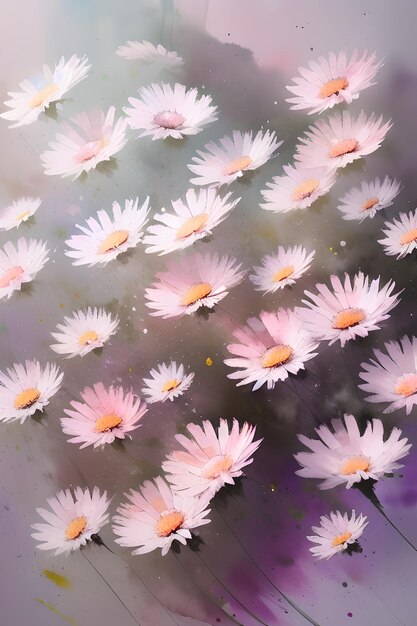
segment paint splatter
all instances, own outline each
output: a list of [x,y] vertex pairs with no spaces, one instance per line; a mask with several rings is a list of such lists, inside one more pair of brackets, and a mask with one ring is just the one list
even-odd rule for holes
[[69,579],[51,570],[45,569],[41,572],[47,579],[51,581],[59,587],[64,589],[72,587]]
[[76,621],[60,612],[59,610],[54,607],[51,603],[46,602],[43,600],[39,598],[35,598],[35,600],[41,604],[46,607],[51,611],[59,616],[67,622],[71,626],[78,626]]
[[213,365],[213,360],[209,357],[207,357],[205,361],[205,364],[210,367]]

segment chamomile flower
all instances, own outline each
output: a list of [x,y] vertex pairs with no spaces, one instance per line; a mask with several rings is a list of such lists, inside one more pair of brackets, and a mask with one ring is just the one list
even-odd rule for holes
[[18,241],[16,246],[9,240],[0,251],[0,299],[9,299],[14,291],[21,289],[22,284],[31,282],[48,261],[48,251],[46,247],[46,243],[36,240],[27,240],[21,236]]
[[158,365],[150,371],[150,378],[144,378],[143,380],[146,386],[142,388],[142,392],[149,403],[164,402],[168,399],[172,401],[179,396],[184,394],[190,386],[194,377],[193,371],[185,375],[185,369],[183,364],[177,365],[175,361],[167,364],[163,363]]
[[169,51],[160,44],[155,45],[145,40],[141,41],[129,41],[124,45],[119,47],[116,52],[117,55],[127,60],[137,60],[147,64],[158,66],[161,69],[176,69],[183,65],[184,61],[178,54],[176,51]]
[[392,205],[394,199],[398,194],[400,190],[400,184],[396,179],[391,180],[387,175],[382,182],[377,178],[371,182],[362,182],[360,187],[351,188],[339,201],[338,209],[343,213],[343,219],[348,220],[357,220],[361,222],[368,217],[373,218],[377,212]]
[[101,308],[100,309],[88,307],[87,311],[80,310],[75,311],[72,317],[64,317],[64,324],[57,324],[57,330],[61,332],[51,333],[52,337],[59,342],[50,346],[52,350],[59,354],[66,355],[66,358],[72,358],[76,356],[84,356],[94,349],[102,347],[107,340],[116,332],[119,322],[118,318],[113,319],[111,315]]
[[331,512],[329,516],[321,516],[320,521],[320,527],[313,526],[312,530],[316,535],[306,537],[309,541],[318,545],[310,548],[310,552],[318,559],[328,559],[334,555],[347,549],[349,545],[354,544],[363,533],[364,529],[368,524],[367,517],[361,514],[357,516],[355,510],[352,510],[350,518],[347,513],[342,514],[341,511]]
[[392,222],[385,222],[385,227],[382,231],[386,237],[377,241],[385,248],[385,254],[390,256],[397,255],[397,259],[402,258],[408,254],[412,253],[417,247],[417,208],[414,212],[410,211],[408,214],[404,213],[400,213],[398,220],[394,218]]
[[272,293],[287,286],[293,285],[309,268],[315,255],[315,250],[308,254],[304,246],[295,246],[291,248],[286,248],[279,246],[275,254],[264,256],[261,260],[262,265],[253,267],[254,274],[250,274],[249,278],[256,287],[254,289],[268,293]]
[[9,230],[15,227],[19,227],[21,223],[26,221],[35,214],[41,203],[41,198],[22,197],[12,203],[0,211],[0,230]]

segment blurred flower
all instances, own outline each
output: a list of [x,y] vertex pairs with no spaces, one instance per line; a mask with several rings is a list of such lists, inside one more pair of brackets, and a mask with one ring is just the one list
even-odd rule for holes
[[116,54],[121,57],[128,60],[138,60],[150,64],[156,64],[162,68],[175,69],[183,65],[183,60],[176,51],[168,51],[160,44],[155,45],[147,41],[143,40],[144,41],[127,41],[127,44],[118,48]]
[[367,217],[373,218],[377,212],[392,205],[394,199],[398,194],[400,190],[400,184],[396,179],[391,180],[387,175],[382,183],[378,177],[373,182],[362,182],[360,188],[356,187],[348,191],[339,201],[338,209],[344,214],[342,219],[349,220],[357,220],[361,222]]
[[42,75],[20,83],[21,92],[7,92],[11,99],[3,103],[12,110],[1,113],[0,117],[17,123],[8,126],[12,128],[29,124],[37,120],[39,116],[52,102],[61,100],[68,91],[86,77],[91,66],[87,65],[88,60],[85,56],[80,59],[76,54],[67,61],[62,57],[53,72],[48,65],[44,65]]
[[87,265],[91,266],[99,264],[104,265],[113,260],[120,254],[135,246],[141,241],[143,234],[143,228],[146,224],[149,211],[149,196],[142,205],[138,207],[139,199],[126,199],[124,210],[117,201],[112,204],[113,220],[104,209],[97,212],[97,218],[90,217],[86,221],[87,227],[76,225],[84,234],[80,235],[73,235],[65,243],[74,250],[67,250],[64,254],[74,259],[73,265]]
[[113,518],[113,532],[119,537],[114,540],[123,547],[138,547],[131,553],[135,555],[142,554],[161,548],[163,556],[167,554],[173,541],[177,540],[184,545],[192,537],[191,530],[210,522],[206,517],[210,511],[207,507],[210,500],[206,497],[183,497],[173,492],[161,476],[151,481],[146,481],[139,491],[131,490],[126,496],[129,502],[121,505],[117,511],[118,515]]
[[157,365],[157,369],[151,369],[150,374],[151,378],[144,378],[143,380],[146,385],[141,391],[149,403],[164,402],[168,399],[172,401],[177,397],[183,394],[190,386],[194,377],[194,373],[190,372],[189,374],[185,375],[184,367],[181,363],[178,367],[175,361],[167,364],[163,363]]
[[14,291],[21,289],[22,284],[31,282],[48,261],[48,254],[49,250],[46,249],[46,243],[34,239],[27,240],[21,236],[17,243],[17,247],[9,240],[0,251],[0,300],[4,298],[9,299]]
[[64,317],[65,324],[58,324],[56,329],[61,332],[55,333],[51,333],[52,337],[59,342],[50,346],[52,350],[60,354],[67,355],[67,358],[72,358],[76,356],[84,356],[91,351],[97,348],[102,347],[109,337],[115,333],[119,324],[118,318],[112,319],[111,314],[106,312],[103,308],[97,309],[88,307],[87,311],[79,310],[73,313],[72,317]]
[[354,544],[361,535],[368,524],[367,517],[361,514],[357,517],[354,509],[352,510],[350,519],[347,513],[343,514],[339,511],[331,512],[329,516],[321,516],[319,527],[313,526],[312,531],[317,534],[311,536],[307,536],[307,540],[319,545],[310,548],[310,552],[318,559],[328,559],[334,555],[347,549],[348,545]]
[[351,415],[345,414],[344,421],[337,419],[332,419],[333,434],[328,426],[323,425],[315,429],[320,439],[310,439],[303,435],[298,435],[299,440],[312,452],[301,452],[294,455],[295,459],[303,468],[295,472],[302,477],[324,479],[319,485],[319,489],[329,489],[344,483],[349,489],[356,483],[369,479],[377,481],[402,466],[397,461],[407,455],[411,447],[406,438],[400,439],[402,432],[399,428],[393,428],[388,438],[384,442],[384,429],[382,421],[378,419],[368,420],[365,432],[361,436],[355,417]]
[[417,208],[414,212],[404,213],[400,213],[399,219],[395,219],[391,222],[385,222],[386,229],[381,229],[387,238],[378,240],[385,250],[385,254],[390,256],[397,255],[397,259],[402,258],[408,254],[412,253],[417,247]]
[[238,420],[234,419],[230,433],[227,420],[221,419],[217,434],[211,423],[205,420],[201,426],[189,423],[186,427],[191,437],[182,435],[176,435],[176,439],[186,451],[177,450],[168,455],[166,461],[162,464],[162,468],[167,474],[166,478],[171,484],[173,490],[184,496],[194,496],[204,494],[212,496],[226,484],[234,485],[234,479],[242,475],[242,469],[253,462],[252,456],[260,445],[262,440],[253,441],[255,434],[256,428],[245,422],[240,430]]
[[26,360],[24,365],[15,363],[12,368],[7,368],[6,373],[0,371],[0,420],[6,422],[18,420],[22,423],[37,411],[43,411],[49,400],[60,388],[64,375],[55,364],[46,363],[43,369],[39,362],[34,360]]
[[46,523],[40,523],[32,524],[32,528],[36,531],[31,535],[35,540],[40,542],[36,547],[41,550],[55,550],[54,555],[63,554],[67,555],[71,552],[80,548],[88,542],[94,534],[98,533],[104,525],[108,523],[108,508],[110,501],[105,490],[102,495],[96,486],[92,491],[75,486],[73,493],[69,490],[61,491],[54,497],[47,500],[49,506],[52,511],[41,508],[35,509]]
[[0,212],[0,230],[9,230],[15,227],[19,227],[21,223],[26,221],[35,214],[41,203],[41,198],[23,197],[15,201]]
[[254,273],[249,276],[250,280],[256,285],[256,290],[268,293],[272,293],[289,285],[293,285],[310,267],[312,261],[315,255],[315,250],[308,254],[306,250],[303,246],[295,246],[292,248],[285,248],[279,245],[278,249],[274,255],[266,255],[261,259],[262,267],[252,267]]

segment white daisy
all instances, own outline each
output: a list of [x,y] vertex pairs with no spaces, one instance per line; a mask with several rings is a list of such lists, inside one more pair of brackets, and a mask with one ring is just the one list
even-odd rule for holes
[[26,221],[35,214],[41,203],[41,198],[23,197],[15,201],[0,212],[0,230],[9,230],[15,227],[19,227],[21,223]]
[[62,132],[57,133],[55,142],[48,143],[51,149],[43,152],[40,156],[46,175],[60,175],[61,177],[72,176],[74,180],[84,172],[88,172],[97,166],[100,162],[107,161],[122,149],[127,142],[126,135],[127,121],[121,117],[115,122],[115,107],[111,106],[106,114],[100,110],[87,113],[83,112],[70,119],[69,123],[64,122],[61,127]]
[[209,502],[209,497],[183,497],[173,491],[161,477],[157,477],[154,481],[145,481],[139,492],[132,490],[126,496],[129,502],[121,505],[117,510],[118,514],[112,520],[116,523],[112,526],[113,532],[119,537],[114,540],[123,547],[137,547],[131,553],[135,555],[148,553],[161,547],[162,556],[166,555],[170,548],[173,541],[177,540],[184,545],[192,536],[191,530],[211,522],[206,517],[211,510],[206,508]]
[[417,247],[417,208],[414,212],[410,211],[408,215],[405,213],[400,213],[398,220],[394,218],[392,222],[385,222],[386,229],[381,230],[387,237],[377,241],[385,248],[385,254],[390,256],[397,255],[397,259],[402,258],[408,254],[412,253]]
[[399,428],[393,428],[388,438],[384,442],[384,429],[382,421],[377,418],[367,422],[366,430],[361,434],[354,416],[346,414],[344,418],[344,422],[340,419],[332,419],[333,433],[326,424],[315,429],[320,439],[311,439],[303,435],[298,435],[299,439],[311,452],[301,452],[294,455],[295,459],[303,467],[295,473],[303,477],[324,480],[318,485],[320,489],[329,489],[344,483],[347,489],[364,480],[370,479],[377,481],[384,478],[384,475],[402,467],[398,460],[409,454],[411,446],[406,438],[400,439],[402,432]]
[[172,401],[177,397],[183,394],[190,386],[195,374],[191,372],[185,376],[185,370],[183,364],[177,365],[175,361],[167,364],[163,363],[157,365],[157,369],[151,369],[150,374],[151,378],[144,378],[143,380],[146,385],[141,391],[149,403],[164,402],[168,399]]
[[360,378],[366,382],[358,387],[369,394],[365,399],[369,402],[375,403],[390,403],[383,412],[390,413],[404,407],[408,415],[417,402],[417,337],[409,338],[405,336],[398,342],[394,341],[385,343],[385,352],[374,350],[374,359],[370,359],[370,363],[364,362],[360,364],[363,370],[359,374]]
[[24,365],[15,363],[12,368],[7,368],[6,373],[0,371],[0,419],[5,422],[19,420],[22,424],[26,418],[32,415],[37,411],[41,411],[49,403],[49,399],[59,390],[64,376],[56,365],[48,363],[43,367],[35,360],[27,360]]
[[382,183],[378,177],[373,182],[362,182],[360,187],[351,188],[339,201],[338,209],[343,213],[343,219],[348,220],[357,220],[361,222],[368,217],[373,218],[378,211],[393,205],[393,200],[399,193],[401,186],[397,180],[391,180],[387,175]]
[[176,450],[167,456],[167,460],[162,464],[162,468],[167,474],[167,480],[171,483],[173,490],[184,496],[193,496],[207,494],[211,497],[226,484],[234,485],[234,479],[243,475],[242,469],[253,462],[252,456],[261,444],[262,440],[253,441],[255,434],[256,428],[245,422],[240,430],[238,421],[234,419],[230,432],[227,420],[221,419],[217,433],[209,421],[203,421],[202,426],[190,423],[186,427],[190,436],[176,435],[176,439],[186,451]]
[[0,251],[0,300],[4,298],[9,299],[14,291],[21,289],[22,284],[30,282],[34,279],[36,275],[44,266],[48,260],[48,254],[49,250],[46,249],[46,244],[41,241],[29,239],[29,241],[22,237],[17,241],[17,247],[9,240]]
[[256,266],[252,268],[255,273],[248,276],[257,290],[267,293],[272,293],[287,286],[292,285],[309,269],[315,254],[314,249],[309,255],[303,246],[295,246],[291,248],[285,248],[280,245],[274,255],[265,255],[261,260],[262,266]]
[[42,74],[30,80],[25,80],[18,85],[22,91],[18,92],[7,92],[11,99],[3,103],[12,110],[5,112],[0,115],[4,119],[15,122],[10,128],[29,124],[37,120],[39,116],[52,102],[60,100],[70,89],[86,77],[91,66],[87,65],[88,60],[85,56],[80,59],[77,55],[74,55],[66,62],[63,56],[53,71],[47,65],[43,66]]
[[313,168],[305,168],[299,165],[295,166],[288,165],[283,167],[285,172],[285,176],[274,177],[272,183],[267,183],[268,189],[262,191],[266,203],[260,205],[263,209],[279,213],[285,213],[297,209],[306,209],[320,197],[328,193],[336,180],[336,172],[331,170],[327,167]]
[[138,60],[149,64],[156,65],[161,68],[176,69],[185,63],[176,51],[169,51],[160,44],[155,45],[147,41],[143,40],[143,41],[128,41],[125,45],[121,46],[117,49],[116,54],[121,57],[128,60]]
[[367,517],[361,514],[357,517],[354,509],[352,510],[350,519],[347,513],[343,514],[339,511],[331,512],[329,516],[321,516],[319,527],[313,526],[312,531],[316,534],[312,536],[307,536],[308,540],[318,545],[309,549],[315,557],[319,559],[328,559],[334,555],[347,549],[349,545],[354,544],[361,535],[368,524]]
[[137,245],[141,241],[143,234],[143,228],[146,223],[149,210],[149,196],[142,205],[138,207],[139,199],[126,199],[124,210],[118,202],[113,202],[112,209],[113,217],[111,218],[105,210],[97,211],[97,218],[90,217],[86,221],[87,227],[76,224],[76,227],[85,234],[79,235],[72,235],[70,239],[65,242],[70,249],[64,253],[74,259],[73,266],[86,265],[92,266],[99,264],[104,265],[113,260],[120,254]]
[[144,242],[150,246],[145,249],[147,253],[157,253],[161,255],[190,246],[196,241],[212,234],[212,229],[224,220],[240,200],[240,198],[228,202],[232,194],[228,193],[223,197],[219,196],[215,189],[199,189],[196,193],[195,189],[188,189],[185,202],[180,199],[171,202],[175,213],[165,213],[155,214],[154,218],[161,224],[149,226]]
[[56,329],[61,332],[51,333],[52,337],[59,342],[50,346],[52,350],[59,354],[67,355],[66,358],[72,358],[76,356],[84,356],[91,351],[102,346],[117,330],[119,323],[118,316],[113,320],[111,314],[102,309],[88,307],[87,311],[77,310],[72,317],[64,317],[65,324],[58,324]]
[[255,170],[268,161],[272,156],[276,156],[276,151],[283,142],[277,140],[275,132],[269,130],[264,133],[260,130],[254,138],[252,132],[242,133],[238,131],[233,131],[232,137],[226,136],[220,139],[220,146],[213,142],[209,142],[205,147],[206,152],[197,150],[198,156],[192,158],[193,163],[187,166],[193,173],[198,174],[196,178],[191,179],[191,183],[197,185],[206,185],[210,187],[215,187],[231,183],[248,171]]
[[376,63],[376,53],[370,54],[366,51],[359,58],[359,53],[355,49],[349,61],[344,50],[337,55],[331,52],[327,58],[319,57],[318,62],[309,61],[309,69],[301,67],[297,69],[301,77],[293,78],[294,84],[285,87],[296,96],[285,100],[293,105],[292,110],[309,109],[308,114],[321,113],[339,103],[344,102],[348,104],[359,97],[361,91],[375,84],[374,79],[383,62]]
[[148,87],[143,87],[138,90],[140,98],[128,98],[132,108],[127,107],[123,109],[128,118],[128,122],[131,128],[142,130],[139,137],[151,135],[153,140],[169,138],[181,139],[185,136],[199,134],[207,124],[217,120],[217,107],[211,105],[212,101],[211,97],[203,94],[199,98],[198,90],[194,88],[187,91],[185,86],[177,83],[172,87],[168,84],[160,84],[153,84]]
[[313,301],[301,300],[307,307],[296,307],[295,312],[302,321],[307,329],[320,340],[328,340],[330,346],[339,339],[343,348],[346,342],[359,336],[364,338],[371,330],[379,330],[379,323],[390,317],[389,313],[399,302],[399,293],[392,294],[396,284],[391,280],[380,289],[380,277],[369,282],[369,277],[359,272],[352,281],[346,272],[343,285],[339,278],[333,274],[330,278],[332,287],[332,291],[324,284],[315,284],[319,294],[314,294],[308,291],[303,292]]
[[301,144],[296,147],[297,152],[294,157],[302,166],[309,168],[326,167],[332,169],[341,168],[366,155],[370,154],[379,148],[386,134],[392,125],[390,120],[384,123],[381,115],[378,119],[373,113],[368,119],[362,110],[357,119],[353,119],[349,111],[343,111],[332,116],[326,120],[320,120],[305,133],[306,137],[300,137]]
[[99,532],[104,525],[108,523],[108,509],[110,502],[105,491],[101,494],[98,488],[94,487],[91,493],[88,489],[83,489],[79,487],[75,487],[72,494],[71,490],[61,491],[54,497],[47,500],[49,506],[52,511],[41,508],[35,509],[46,523],[37,523],[30,526],[36,531],[31,535],[35,540],[40,542],[36,547],[41,550],[54,550],[55,555],[63,554],[67,555],[85,545],[93,536]]

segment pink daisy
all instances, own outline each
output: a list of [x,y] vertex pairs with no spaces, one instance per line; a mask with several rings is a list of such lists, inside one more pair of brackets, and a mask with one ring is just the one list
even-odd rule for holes
[[383,62],[376,63],[376,54],[369,54],[366,50],[360,58],[356,49],[349,60],[343,50],[336,56],[332,51],[327,58],[319,57],[318,62],[312,61],[308,63],[310,69],[299,67],[298,71],[301,77],[293,78],[294,84],[285,87],[296,96],[285,100],[293,105],[292,110],[309,109],[309,114],[321,113],[339,103],[344,102],[348,104],[359,97],[361,91],[375,84],[374,79]]
[[225,364],[239,370],[228,375],[232,379],[241,379],[237,386],[254,383],[252,390],[256,391],[265,383],[268,389],[273,389],[277,381],[284,380],[291,374],[296,374],[304,368],[304,363],[315,356],[318,343],[308,331],[304,330],[303,325],[291,310],[281,308],[276,313],[261,311],[259,318],[251,318],[247,320],[247,325],[236,330],[233,334],[241,343],[227,345],[227,350],[238,358],[225,359]]
[[0,251],[0,300],[4,298],[9,299],[16,290],[20,290],[23,284],[31,282],[48,261],[48,256],[49,251],[46,247],[46,243],[36,240],[27,240],[22,236],[18,241],[16,246],[9,240]]
[[388,313],[399,303],[399,293],[392,294],[396,284],[391,280],[380,289],[380,277],[369,282],[369,277],[360,272],[354,276],[353,283],[346,272],[344,283],[335,275],[330,276],[332,291],[324,284],[316,284],[318,295],[305,290],[305,294],[313,301],[303,300],[307,307],[296,307],[295,312],[308,330],[320,340],[328,340],[330,346],[339,339],[343,348],[346,342],[359,336],[366,337],[370,331],[380,329],[379,323],[390,317]]
[[211,497],[226,484],[234,485],[234,479],[242,475],[242,469],[253,462],[252,456],[261,444],[262,440],[253,441],[255,434],[256,428],[245,422],[240,430],[238,420],[234,419],[230,432],[227,420],[221,419],[217,433],[209,421],[203,421],[202,426],[191,423],[186,426],[190,436],[176,435],[176,439],[186,451],[180,450],[173,451],[162,465],[163,470],[167,473],[167,480],[171,483],[173,490],[184,496],[192,496],[207,494]]
[[378,149],[391,126],[391,121],[383,122],[382,115],[377,119],[373,113],[368,119],[362,110],[357,119],[353,119],[348,111],[343,111],[332,116],[326,120],[320,120],[306,132],[306,136],[298,139],[302,142],[297,147],[297,153],[294,158],[303,166],[308,168],[325,167],[332,169],[343,167],[357,159],[369,154]]
[[363,370],[359,374],[360,378],[366,382],[358,387],[369,394],[365,399],[369,402],[376,403],[390,403],[383,412],[390,413],[404,407],[408,415],[417,402],[417,337],[409,338],[405,336],[399,342],[395,341],[385,343],[385,352],[374,350],[374,359],[370,359],[369,363],[365,362],[360,364]]
[[402,258],[408,254],[412,253],[417,247],[417,208],[414,212],[404,213],[400,213],[399,218],[395,219],[391,222],[385,222],[386,229],[381,230],[387,237],[377,241],[385,248],[385,254],[390,256],[397,255],[397,259]]
[[120,118],[115,122],[115,107],[111,106],[106,114],[100,110],[87,113],[83,112],[72,118],[69,123],[64,122],[61,127],[63,132],[56,134],[56,141],[49,144],[51,149],[41,153],[41,159],[46,175],[73,176],[75,180],[84,172],[88,172],[103,161],[107,161],[124,147],[127,141],[125,136],[127,123],[124,119]]
[[83,402],[71,401],[72,410],[65,409],[65,413],[70,417],[61,418],[61,425],[64,433],[73,436],[68,441],[72,443],[81,443],[80,449],[92,445],[96,447],[111,443],[117,438],[122,440],[126,436],[130,437],[129,432],[140,427],[139,421],[147,411],[147,407],[132,391],[125,393],[122,387],[112,387],[106,389],[102,383],[96,383],[93,388],[86,387],[81,394]]
[[168,262],[168,271],[156,275],[159,281],[152,284],[151,288],[146,289],[145,296],[148,301],[145,305],[154,310],[151,315],[167,318],[191,314],[201,307],[212,308],[228,294],[230,288],[238,284],[243,280],[245,272],[240,270],[241,265],[233,258],[226,256],[196,254],[190,257],[184,257],[179,262]]
[[398,194],[400,190],[400,183],[396,180],[391,180],[387,175],[382,183],[378,177],[373,182],[362,182],[360,188],[356,187],[347,192],[339,201],[338,209],[343,213],[343,219],[348,220],[357,220],[361,222],[368,217],[373,218],[377,212],[392,205],[394,199]]
[[308,254],[305,248],[301,246],[295,246],[292,248],[286,248],[279,246],[277,252],[273,255],[266,255],[261,260],[262,266],[257,267],[253,267],[254,274],[249,275],[250,280],[256,285],[256,290],[268,293],[272,293],[287,286],[293,285],[310,267],[312,261],[315,255],[315,250]]
[[176,361],[172,361],[167,364],[163,363],[150,371],[150,378],[144,378],[143,381],[146,386],[141,390],[149,403],[164,402],[169,399],[171,401],[183,394],[188,390],[194,378],[194,373],[192,372],[185,374],[185,369],[183,364],[177,365]]
[[357,516],[355,510],[352,510],[350,519],[347,513],[343,514],[339,511],[331,512],[329,516],[321,516],[320,521],[320,527],[313,526],[312,530],[316,535],[306,537],[309,541],[318,545],[310,548],[310,552],[318,559],[328,559],[334,555],[347,549],[349,545],[354,544],[361,535],[368,524],[367,517],[361,514]]

